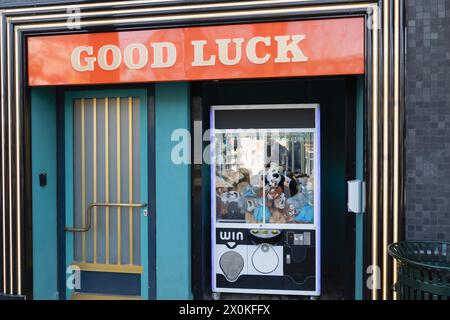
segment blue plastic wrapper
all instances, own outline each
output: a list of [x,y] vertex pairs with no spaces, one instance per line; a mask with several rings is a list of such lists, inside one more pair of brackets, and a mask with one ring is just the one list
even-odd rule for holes
[[266,210],[265,218],[264,216],[264,212],[263,207],[264,206],[260,205],[253,211],[254,217],[257,223],[262,223],[264,219],[266,224],[270,222],[271,214],[266,205],[265,209],[266,208],[265,212]]
[[301,223],[307,223],[309,224],[314,222],[314,208],[310,205],[305,205],[301,210],[299,214],[294,218],[294,221]]

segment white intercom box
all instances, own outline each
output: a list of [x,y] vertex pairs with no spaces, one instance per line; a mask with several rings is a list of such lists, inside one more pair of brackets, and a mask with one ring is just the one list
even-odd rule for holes
[[353,181],[348,181],[348,211],[352,213],[363,213],[365,204],[364,203],[364,193],[365,186],[364,182],[360,180],[351,180]]

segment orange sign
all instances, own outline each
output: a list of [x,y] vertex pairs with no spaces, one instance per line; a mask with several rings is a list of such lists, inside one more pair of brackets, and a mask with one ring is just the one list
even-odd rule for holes
[[28,64],[29,84],[33,86],[82,84],[103,84],[144,82],[252,78],[364,74],[364,18],[345,18],[339,19],[250,24],[153,30],[32,37],[28,38]]

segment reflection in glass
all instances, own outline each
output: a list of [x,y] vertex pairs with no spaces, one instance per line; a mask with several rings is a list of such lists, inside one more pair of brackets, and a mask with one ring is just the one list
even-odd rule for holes
[[216,131],[215,138],[215,174],[216,218],[218,222],[245,222],[255,224],[267,223],[276,224],[296,223],[305,224],[314,224],[314,133],[298,129],[291,130],[252,130]]

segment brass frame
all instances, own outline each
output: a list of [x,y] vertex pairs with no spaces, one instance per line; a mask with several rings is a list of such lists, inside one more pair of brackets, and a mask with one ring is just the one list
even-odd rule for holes
[[[354,15],[363,15],[371,27],[365,35],[372,40],[366,44],[367,69],[366,76],[366,100],[368,132],[366,157],[368,186],[367,191],[368,206],[367,214],[370,218],[365,233],[370,235],[367,246],[371,252],[366,265],[382,265],[382,275],[373,274],[374,282],[382,281],[381,296],[385,300],[392,296],[391,287],[395,266],[385,252],[386,243],[401,239],[403,227],[400,222],[403,211],[403,122],[404,102],[402,97],[404,72],[403,55],[403,0],[354,1],[274,0],[235,1],[225,3],[211,2],[192,5],[176,0],[137,0],[133,1],[114,1],[97,3],[16,8],[0,11],[1,81],[2,143],[2,161],[2,187],[3,236],[10,246],[9,256],[3,255],[3,278],[7,280],[2,289],[3,294],[20,295],[24,294],[22,286],[24,255],[22,248],[24,233],[24,182],[23,178],[24,164],[24,138],[23,115],[26,91],[26,51],[25,38],[36,33],[77,33],[77,29],[65,29],[74,25],[63,21],[78,16],[64,12],[69,9],[89,10],[79,15],[82,20],[79,25],[89,31],[154,28],[181,25],[229,24],[240,22],[332,17]],[[371,299],[380,299],[379,290],[375,286],[371,291]],[[9,223],[9,231],[4,227]]]

